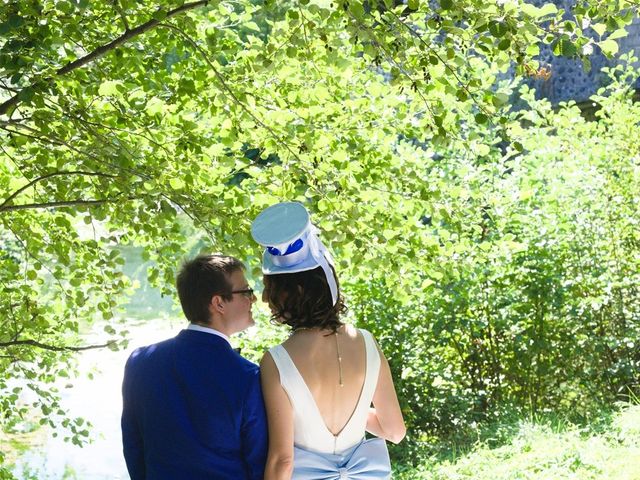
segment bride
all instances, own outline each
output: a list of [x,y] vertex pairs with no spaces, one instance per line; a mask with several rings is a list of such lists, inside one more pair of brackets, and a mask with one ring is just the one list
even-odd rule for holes
[[[255,240],[266,248],[263,258],[264,287],[263,298],[269,305],[273,319],[290,327],[291,333],[288,340],[265,353],[261,363],[262,386],[269,424],[269,449],[264,480],[278,480],[389,479],[391,472],[385,439],[397,444],[404,437],[406,430],[386,358],[369,332],[343,323],[339,318],[345,309],[329,253],[321,242],[305,208],[299,203],[289,202],[274,205],[262,212],[252,224],[252,234]],[[365,430],[377,437],[365,441]]]

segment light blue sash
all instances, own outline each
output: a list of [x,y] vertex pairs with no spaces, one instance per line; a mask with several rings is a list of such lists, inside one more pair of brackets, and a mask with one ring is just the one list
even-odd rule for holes
[[294,446],[294,468],[292,480],[376,480],[380,479],[387,480],[391,478],[391,472],[390,461],[385,441],[379,437],[365,440],[343,453],[338,455],[315,452],[307,450]]

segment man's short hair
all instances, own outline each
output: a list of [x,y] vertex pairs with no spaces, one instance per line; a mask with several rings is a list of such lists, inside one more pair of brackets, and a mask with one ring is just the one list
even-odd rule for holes
[[213,295],[219,295],[228,302],[232,297],[232,286],[228,279],[231,274],[238,270],[244,270],[244,265],[237,258],[221,255],[201,255],[193,259],[186,261],[182,266],[176,280],[177,289],[182,309],[186,317],[191,323],[208,325],[210,321],[209,305]]

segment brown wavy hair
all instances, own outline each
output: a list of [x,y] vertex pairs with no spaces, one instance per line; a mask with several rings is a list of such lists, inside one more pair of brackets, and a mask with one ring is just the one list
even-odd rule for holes
[[288,325],[294,330],[312,328],[326,329],[335,332],[343,324],[340,320],[340,315],[346,312],[346,307],[344,303],[338,285],[338,299],[335,306],[332,302],[331,292],[322,266],[315,269],[301,272],[271,275],[264,275],[263,280],[265,297],[273,312],[271,318],[275,322]]

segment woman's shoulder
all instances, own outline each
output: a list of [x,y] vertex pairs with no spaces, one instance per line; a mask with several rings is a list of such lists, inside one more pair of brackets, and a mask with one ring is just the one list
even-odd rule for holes
[[356,327],[352,324],[344,324],[344,332],[347,336],[356,338],[362,329]]
[[288,352],[284,346],[286,342],[282,342],[284,343],[274,345],[264,352],[262,361],[264,361],[276,363],[281,363],[283,355]]
[[368,336],[374,339],[374,337],[370,331],[366,329],[362,328],[355,327],[354,325],[350,324],[345,324],[345,333],[349,336],[355,338],[359,335],[366,336]]

